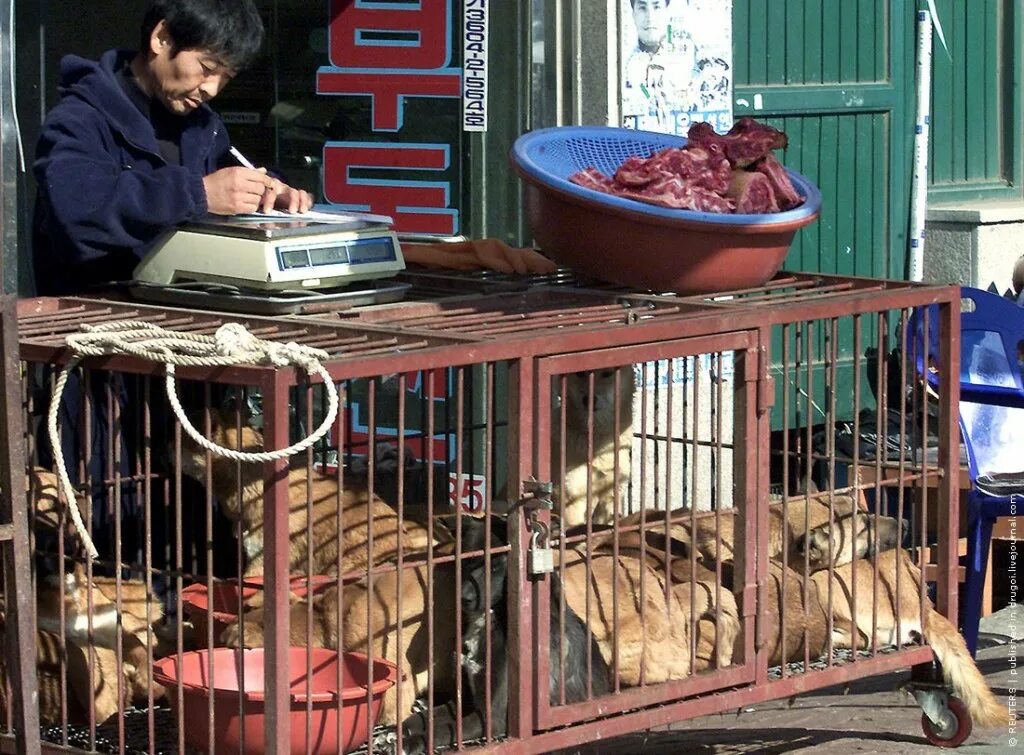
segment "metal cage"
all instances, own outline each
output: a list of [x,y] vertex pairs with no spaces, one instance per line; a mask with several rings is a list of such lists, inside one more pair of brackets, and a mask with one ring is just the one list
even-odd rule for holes
[[[900,627],[925,627],[932,581],[937,611],[955,622],[957,587],[956,381],[945,381],[934,397],[916,383],[906,325],[912,310],[937,303],[941,365],[957,370],[959,289],[823,276],[780,275],[763,289],[687,297],[648,295],[587,285],[565,274],[541,279],[407,274],[414,292],[405,303],[274,318],[244,317],[95,299],[33,299],[17,305],[27,453],[8,462],[30,472],[28,508],[36,608],[42,731],[17,732],[32,747],[93,751],[176,752],[231,735],[271,751],[323,751],[362,739],[370,752],[447,746],[537,753],[902,668],[930,669],[933,649]],[[298,458],[252,466],[225,461],[192,447],[163,399],[162,367],[123,356],[86,359],[63,411],[61,451],[73,469],[79,504],[104,552],[95,564],[82,559],[45,467],[52,450],[34,441],[68,335],[82,324],[138,320],[207,335],[226,322],[240,322],[260,338],[323,348],[343,408],[329,435]],[[237,448],[286,446],[323,417],[324,391],[292,369],[242,366],[178,369],[184,403],[200,429]],[[395,668],[378,720],[352,711],[376,703],[378,661]],[[153,665],[199,678],[165,688],[156,686]],[[897,580],[925,573],[885,604],[886,562]],[[334,653],[325,690],[310,690],[322,653]],[[209,649],[217,645],[264,648],[253,666],[240,651]],[[844,578],[853,582],[851,601],[842,602]],[[809,609],[810,584],[825,595]],[[801,600],[804,612],[781,610]]]

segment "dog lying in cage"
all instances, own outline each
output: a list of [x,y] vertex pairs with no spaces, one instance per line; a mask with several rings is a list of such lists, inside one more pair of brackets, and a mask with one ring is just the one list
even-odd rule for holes
[[[932,648],[943,670],[945,681],[966,704],[974,721],[983,727],[1006,724],[1007,710],[992,694],[956,628],[938,612],[923,593],[921,572],[893,534],[904,526],[894,520],[875,530],[866,524],[876,518],[858,510],[830,522],[826,521],[795,539],[799,558],[786,567],[779,557],[784,547],[775,548],[759,607],[764,622],[761,633],[771,666],[826,655],[830,644],[834,649],[865,650],[874,646],[901,646],[923,638]],[[712,542],[724,579],[732,580],[732,549],[723,547],[732,535],[724,529]],[[794,533],[796,522],[811,523],[797,500],[786,512],[797,511],[785,526],[786,540]],[[688,517],[679,517],[669,536],[689,543]],[[649,511],[644,515],[654,532],[664,527],[664,512]],[[715,560],[704,552],[704,565],[709,571]],[[734,653],[739,651],[741,638],[737,633]],[[810,574],[804,576],[805,556]],[[731,521],[733,517],[721,516],[721,522]],[[743,585],[732,585],[739,594]],[[711,523],[715,518],[703,515]]]
[[561,395],[559,379],[555,379],[555,395],[560,395],[565,414],[564,443],[564,459],[562,452],[563,433],[560,408],[553,410],[551,440],[552,446],[551,467],[556,489],[554,498],[567,527],[586,523],[588,516],[593,523],[606,524],[612,520],[615,501],[626,501],[631,472],[631,452],[633,441],[633,412],[634,378],[631,366],[621,368],[572,373],[565,376],[565,393]]
[[[121,645],[121,669],[128,691],[127,700],[139,703],[147,702],[150,694],[156,702],[165,696],[165,689],[151,679],[150,657],[160,657],[159,639],[152,628],[163,616],[162,604],[151,599],[146,584],[139,580],[123,578],[119,581],[109,577],[88,577],[82,564],[76,563],[72,571],[62,574],[51,574],[38,581],[37,590],[37,624],[39,629],[64,638],[84,649],[91,644],[96,648],[113,652]],[[63,622],[61,614],[61,598],[63,598]]]
[[[487,561],[482,555],[464,560],[460,595],[463,627],[461,653],[462,669],[469,692],[468,710],[457,711],[453,700],[434,707],[433,714],[415,712],[403,722],[403,752],[410,755],[427,752],[427,728],[433,723],[434,747],[453,747],[458,745],[456,719],[461,718],[462,737],[466,742],[482,738],[487,734],[489,719],[491,735],[499,739],[507,733],[508,697],[507,643],[509,632],[507,597],[508,555],[503,552],[491,555],[489,590],[486,577]],[[576,612],[561,602],[564,592],[556,573],[550,577],[551,603],[549,631],[549,696],[552,704],[571,703],[607,694],[609,690],[609,669],[594,637],[588,637],[586,627]],[[506,521],[498,517],[487,519],[465,518],[462,525],[463,552],[483,551],[490,530],[491,548],[500,548],[508,544]],[[490,677],[490,711],[486,710],[488,668]],[[486,653],[490,637],[490,658]]]
[[[46,725],[60,724],[65,708],[69,723],[88,722],[90,711],[99,725],[126,707],[164,698],[165,689],[151,680],[150,656],[159,657],[157,634],[151,629],[163,617],[162,604],[151,599],[146,584],[136,579],[89,576],[79,561],[68,570],[52,557],[37,553],[37,562],[49,567],[37,576],[37,622],[36,643],[40,720]],[[55,474],[41,468],[32,468],[26,479],[37,539],[52,537],[60,528],[73,537],[74,527],[66,523]],[[7,684],[0,684],[0,696],[4,696]],[[117,647],[121,644],[120,663]],[[0,623],[4,619],[0,605]]]
[[[386,570],[369,580],[364,577],[344,584],[341,592],[335,584],[309,600],[295,601],[290,607],[290,642],[292,646],[311,646],[359,652],[397,662],[400,671],[399,682],[385,694],[379,724],[395,726],[411,714],[416,700],[426,696],[431,680],[438,699],[454,694],[454,629],[455,603],[454,568],[435,564],[432,589],[428,564],[420,558],[407,560],[402,569]],[[228,647],[264,647],[264,621],[262,605],[246,612],[241,620],[229,625],[221,635],[220,643]],[[431,612],[440,619],[430,628],[428,621]]]
[[[833,647],[868,650],[874,641],[879,645],[903,645],[923,637],[932,649],[942,668],[944,680],[964,702],[975,724],[985,727],[1008,725],[1009,717],[1007,707],[996,698],[982,676],[956,627],[937,611],[922,591],[920,570],[906,551],[896,549],[878,553],[876,572],[870,560],[861,560],[830,570],[819,571],[810,577],[817,586],[817,597],[821,608],[817,616],[831,616]],[[858,598],[855,610],[851,599],[855,584]],[[924,606],[924,620],[922,625],[922,595]]]
[[[379,564],[395,559],[399,546],[405,554],[424,552],[429,546],[426,528],[410,520],[400,522],[394,509],[363,486],[344,487],[340,495],[341,522],[338,528],[339,492],[337,478],[314,470],[311,477],[304,463],[289,470],[289,568],[304,572],[310,555],[314,574],[335,574],[340,560],[343,575],[365,569],[368,563]],[[211,474],[213,491],[226,515],[240,524],[246,561],[243,576],[263,575],[263,467],[257,464],[239,464],[226,458],[213,455]],[[210,440],[224,447],[249,452],[264,451],[263,437],[242,418],[240,431],[236,424],[234,412],[215,413],[211,423]],[[181,473],[205,484],[207,452],[190,440],[183,440]],[[373,527],[373,554],[368,556],[369,531]],[[312,539],[307,539],[307,527],[311,523]]]
[[[105,647],[95,646],[91,649],[73,640],[67,640],[62,644],[59,635],[43,630],[36,630],[36,663],[38,686],[38,707],[40,722],[44,727],[62,724],[65,708],[69,724],[89,722],[90,707],[97,725],[103,723],[131,704],[133,688],[130,671],[119,669],[115,651]],[[8,697],[9,679],[6,666],[6,653],[0,653],[0,710],[8,710]],[[4,613],[0,609],[0,635],[4,629]]]
[[[781,561],[784,550],[789,564],[803,563],[805,550],[813,553],[821,566],[831,556],[833,563],[843,563],[839,559],[851,560],[869,555],[875,543],[874,536],[877,530],[879,551],[898,546],[898,533],[908,531],[908,525],[890,517],[873,515],[862,509],[852,496],[833,493],[831,513],[827,494],[818,493],[809,497],[793,499],[785,504],[780,501],[769,504],[768,558]],[[683,536],[707,562],[734,560],[734,510],[723,510],[719,517],[713,512],[698,512],[694,518],[696,526],[692,527],[689,509],[677,509],[669,512],[670,521],[683,532]],[[665,511],[646,511],[645,517],[650,524],[665,520]],[[640,520],[640,513],[621,519],[624,525],[637,525]]]
[[[665,586],[650,564],[626,554],[594,553],[588,561],[583,553],[571,548],[567,553],[559,584],[552,586],[552,643],[552,672],[559,680],[554,693],[561,699],[561,668],[566,675],[566,699],[572,701],[586,694],[585,683],[573,675],[590,664],[594,696],[607,689],[609,665],[616,662],[620,682],[626,686],[684,678],[694,671],[690,653],[689,621],[679,595]],[[467,627],[462,649],[454,649],[454,632],[449,617],[454,616],[455,571],[452,565],[435,567],[434,596],[428,596],[426,564],[375,576],[370,587],[364,579],[344,586],[340,606],[337,587],[290,607],[291,643],[324,645],[357,651],[398,661],[404,678],[385,698],[381,724],[392,725],[416,713],[413,706],[426,695],[430,678],[427,635],[432,633],[434,694],[437,700],[453,694],[456,668],[450,661],[455,652],[465,655],[465,666],[479,670],[483,662],[475,627]],[[222,642],[230,647],[261,647],[264,622],[261,612],[255,609],[224,631]],[[485,520],[463,517],[463,552],[474,548],[474,537],[483,543]],[[492,557],[492,599],[496,601],[504,594],[506,557]],[[450,707],[434,712],[450,723],[456,715],[475,716],[468,725],[472,728],[485,718],[479,708],[457,713]],[[421,735],[422,714],[408,722],[411,737]],[[566,645],[560,645],[562,597],[565,603]],[[465,565],[464,580],[482,566],[482,558]],[[465,621],[479,620],[479,603],[472,605]],[[500,711],[492,706],[493,731],[500,731]],[[428,631],[428,605],[440,620]],[[506,699],[499,687],[492,695],[492,702]],[[588,628],[592,638],[589,656],[584,641]],[[610,609],[616,594],[619,610],[616,618]],[[399,692],[404,702],[400,709],[395,702]],[[399,591],[402,597],[401,612],[397,611]],[[495,662],[503,662],[502,654],[494,654]],[[367,632],[367,611],[373,631]]]
[[[677,621],[682,616],[688,625],[686,631],[695,633],[693,671],[700,672],[712,668],[724,668],[731,664],[734,643],[740,631],[738,608],[728,578],[731,573],[727,571],[723,582],[692,552],[686,537],[680,538],[670,528],[670,536],[647,527],[642,530],[628,530],[615,535],[614,529],[603,529],[590,539],[590,552],[611,556],[617,551],[620,557],[638,561],[654,572],[661,591],[667,583],[676,602],[666,602],[666,608],[678,607]],[[615,599],[606,591],[600,597],[610,605]]]

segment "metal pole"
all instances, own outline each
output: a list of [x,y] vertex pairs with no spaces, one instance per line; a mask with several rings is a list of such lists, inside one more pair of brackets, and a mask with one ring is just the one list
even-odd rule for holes
[[[16,311],[16,295],[4,294],[0,333],[4,390],[0,399],[0,436],[3,454],[0,458],[0,539],[10,539],[3,549],[3,566],[5,578],[5,651],[13,705],[12,725],[16,732],[16,749],[19,754],[39,752],[39,721],[35,637],[35,600],[32,593],[25,469],[25,451],[19,387],[20,371]],[[8,225],[7,205],[4,201],[4,227]]]
[[0,255],[0,279],[4,291],[0,313],[0,347],[3,387],[0,405],[0,539],[9,541],[3,549],[3,564],[5,583],[5,647],[7,667],[13,700],[13,727],[16,732],[16,752],[21,753],[38,752],[40,738],[35,639],[35,600],[32,594],[25,470],[24,428],[19,397],[21,376],[17,329],[16,294],[17,282],[16,255],[18,246],[17,201],[18,158],[18,131],[15,111],[13,34],[14,0],[0,0],[0,115],[0,238],[3,246]]
[[932,21],[930,11],[922,10],[916,15],[918,19],[916,117],[914,144],[914,166],[911,190],[911,214],[909,280],[919,282],[923,280],[924,246],[928,175],[928,154],[930,115],[930,100],[932,57]]

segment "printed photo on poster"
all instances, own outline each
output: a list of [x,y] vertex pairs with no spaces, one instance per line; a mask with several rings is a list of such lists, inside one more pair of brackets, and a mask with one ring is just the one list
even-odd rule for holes
[[621,0],[621,103],[622,125],[628,128],[684,135],[692,122],[707,121],[719,132],[727,131],[732,126],[732,55],[731,50],[732,0]]

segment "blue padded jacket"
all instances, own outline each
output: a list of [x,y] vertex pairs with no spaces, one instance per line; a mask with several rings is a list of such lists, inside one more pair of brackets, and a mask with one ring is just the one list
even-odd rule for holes
[[34,171],[38,184],[33,233],[34,274],[38,295],[64,295],[78,293],[98,283],[130,279],[134,268],[164,230],[206,214],[207,202],[202,177],[227,164],[230,144],[223,121],[205,104],[184,117],[188,121],[180,139],[182,165],[168,165],[161,156],[153,125],[128,98],[114,73],[135,53],[111,49],[96,62],[69,55],[61,61],[60,100],[45,119],[37,149]]

